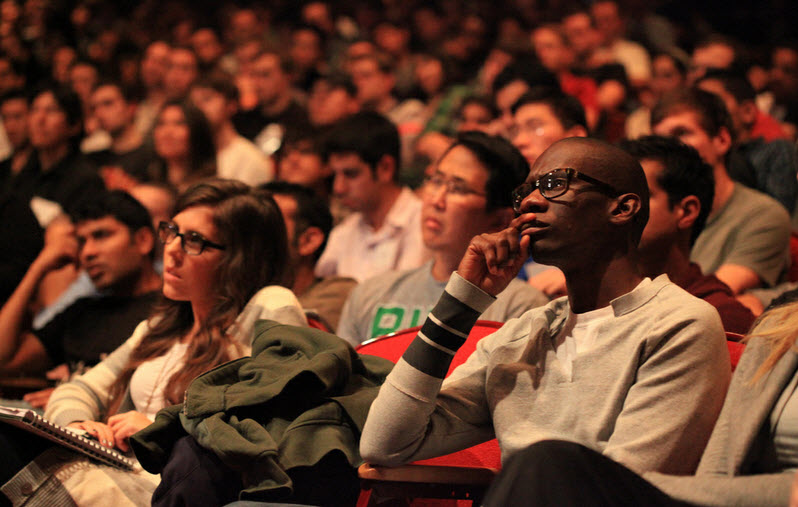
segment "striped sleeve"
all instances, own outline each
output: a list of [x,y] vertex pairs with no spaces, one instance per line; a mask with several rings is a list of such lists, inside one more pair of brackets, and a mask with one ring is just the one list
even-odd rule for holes
[[451,277],[440,299],[430,313],[418,334],[402,356],[405,362],[414,368],[433,377],[443,379],[457,350],[463,344],[476,321],[495,299],[454,272]]

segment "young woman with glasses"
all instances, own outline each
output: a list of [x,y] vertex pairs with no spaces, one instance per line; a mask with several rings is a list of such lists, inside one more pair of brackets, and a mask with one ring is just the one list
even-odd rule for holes
[[[252,326],[257,319],[269,319],[292,325],[306,325],[303,311],[292,292],[286,288],[288,260],[286,230],[279,210],[273,200],[242,183],[226,180],[209,180],[192,187],[179,198],[175,213],[170,222],[162,222],[158,232],[164,247],[164,271],[163,300],[150,319],[140,324],[128,341],[90,371],[54,390],[44,417],[60,425],[82,430],[105,446],[127,451],[129,436],[150,424],[160,409],[183,401],[183,393],[194,378],[220,364],[246,355],[251,351]],[[158,479],[138,471],[137,491],[148,501]],[[0,434],[0,447],[8,439],[8,435]],[[59,470],[58,477],[63,485],[67,485]]]

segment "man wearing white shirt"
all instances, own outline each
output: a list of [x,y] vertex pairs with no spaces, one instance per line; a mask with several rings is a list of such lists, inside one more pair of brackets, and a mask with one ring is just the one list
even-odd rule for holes
[[317,276],[349,276],[359,281],[390,270],[407,269],[420,266],[429,256],[423,244],[420,225],[421,202],[410,189],[400,186],[396,179],[400,161],[400,143],[397,129],[388,119],[375,112],[361,112],[343,120],[333,127],[325,145],[325,159],[334,174],[333,192],[343,205],[354,212],[332,230],[328,244],[316,267]]
[[238,109],[239,92],[231,77],[221,73],[215,73],[197,82],[192,88],[190,95],[191,100],[205,115],[212,129],[216,146],[217,172],[218,177],[239,180],[252,186],[256,186],[274,179],[274,169],[272,161],[250,141],[238,134],[231,119]]

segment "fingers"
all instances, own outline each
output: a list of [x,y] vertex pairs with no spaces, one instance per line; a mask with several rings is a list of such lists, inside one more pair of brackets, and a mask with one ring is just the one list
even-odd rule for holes
[[480,251],[484,257],[487,269],[493,276],[500,275],[504,270],[521,265],[527,256],[522,256],[527,250],[529,242],[528,237],[523,246],[519,237],[517,228],[511,227],[497,233],[489,234],[484,234],[476,237],[473,241],[474,246]]
[[114,447],[114,434],[110,427],[102,423],[94,421],[85,421],[78,423],[74,423],[69,426],[76,427],[80,429],[84,429],[91,437],[95,439],[101,444],[107,447]]
[[150,424],[152,423],[147,416],[141,413],[134,411],[130,411],[125,413],[115,415],[110,417],[108,421],[109,427],[113,433],[115,446],[126,453],[129,449],[128,438]]

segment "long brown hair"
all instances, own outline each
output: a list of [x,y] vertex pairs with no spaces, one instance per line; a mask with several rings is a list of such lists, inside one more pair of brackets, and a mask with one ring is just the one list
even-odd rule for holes
[[[751,381],[753,383],[757,381],[770,371],[787,352],[791,349],[798,351],[796,344],[798,337],[798,300],[770,310],[761,315],[754,324],[752,332],[746,339],[746,342],[755,337],[765,340],[770,346],[771,352],[758,369]],[[767,326],[759,326],[763,322],[767,322]]]
[[[194,185],[177,199],[175,215],[190,207],[206,205],[214,208],[213,222],[219,235],[219,241],[226,246],[215,277],[215,303],[208,317],[201,325],[199,332],[190,340],[186,354],[186,364],[169,379],[165,389],[165,396],[168,402],[174,404],[182,402],[183,394],[191,381],[200,374],[231,359],[230,351],[238,346],[225,332],[255,292],[267,285],[280,285],[289,286],[286,229],[279,209],[271,197],[240,182],[220,179],[211,179]],[[167,353],[194,326],[191,302],[171,300],[163,296],[150,322],[151,328],[132,353],[130,359],[111,390],[112,400],[108,415],[115,413],[128,386],[133,372],[143,363]]]

